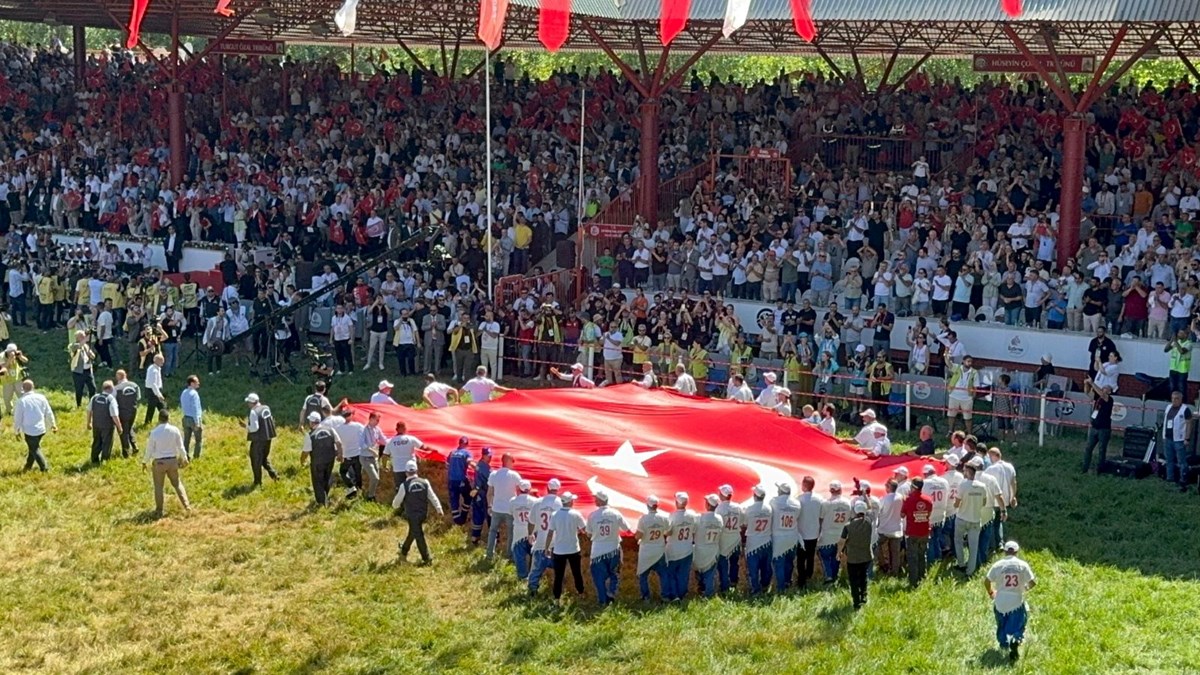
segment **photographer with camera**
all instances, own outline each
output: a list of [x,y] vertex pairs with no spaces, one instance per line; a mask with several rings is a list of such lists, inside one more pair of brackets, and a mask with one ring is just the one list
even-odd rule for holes
[[68,347],[69,359],[75,391],[76,407],[81,406],[84,400],[84,390],[87,389],[87,395],[89,399],[96,394],[96,389],[93,371],[95,355],[88,341],[88,332],[84,330],[77,330],[74,335],[76,341]]
[[222,366],[222,358],[225,352],[225,343],[231,338],[231,331],[224,307],[218,307],[216,315],[208,320],[202,341],[208,355],[208,375],[219,374]]
[[26,378],[25,366],[28,362],[28,358],[21,352],[15,343],[9,343],[6,347],[3,354],[3,364],[0,368],[0,380],[2,392],[4,414],[11,414],[14,399],[18,397],[21,383]]

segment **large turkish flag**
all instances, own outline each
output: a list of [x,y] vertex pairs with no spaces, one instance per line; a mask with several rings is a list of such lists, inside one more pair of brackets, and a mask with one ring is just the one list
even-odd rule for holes
[[645,511],[644,497],[656,493],[668,507],[677,491],[689,492],[692,508],[702,508],[702,498],[726,482],[735,489],[735,500],[750,500],[752,487],[761,483],[774,495],[776,482],[790,482],[796,495],[803,476],[813,476],[819,492],[826,495],[829,481],[841,480],[848,495],[856,478],[873,481],[876,495],[897,466],[904,465],[917,477],[926,460],[909,455],[869,459],[849,444],[834,439],[796,419],[783,417],[756,405],[691,397],[666,390],[646,390],[631,384],[590,390],[578,389],[518,390],[486,403],[417,410],[399,406],[354,405],[357,420],[364,421],[369,410],[381,413],[380,428],[390,435],[398,421],[406,422],[409,432],[434,449],[421,457],[443,461],[460,436],[468,436],[475,459],[486,445],[494,450],[493,468],[498,467],[500,453],[514,454],[516,470],[543,492],[546,481],[557,477],[567,489],[580,497],[575,506],[586,514],[594,508],[593,493],[602,489],[610,495],[610,505],[622,511],[631,525]]

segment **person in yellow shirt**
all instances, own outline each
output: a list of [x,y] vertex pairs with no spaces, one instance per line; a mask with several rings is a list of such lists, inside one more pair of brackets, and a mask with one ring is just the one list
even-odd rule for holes
[[198,316],[197,312],[199,297],[199,288],[197,283],[191,280],[191,273],[184,273],[182,282],[179,287],[179,305],[184,313],[188,325],[193,326],[198,324]]
[[737,375],[746,375],[745,370],[745,364],[748,364],[752,359],[752,348],[746,344],[744,335],[738,334],[731,348],[730,355],[730,376]]
[[9,343],[6,347],[3,354],[3,365],[0,369],[0,393],[3,399],[4,415],[12,415],[12,404],[18,393],[25,374],[25,366],[28,362],[28,358],[21,352],[15,343]]
[[708,353],[698,338],[693,343],[687,354],[688,361],[687,366],[690,373],[696,382],[698,390],[701,394],[707,390],[707,381],[709,373],[710,361]]
[[513,247],[510,272],[516,274],[524,274],[529,263],[528,256],[533,234],[532,228],[522,219],[518,219],[514,226]]
[[75,283],[74,306],[85,306],[89,305],[90,295],[90,290],[89,286],[90,280],[90,275],[84,274]]
[[58,283],[57,278],[54,272],[48,272],[39,279],[37,286],[38,309],[37,322],[38,328],[45,332],[54,326],[55,306],[55,288]]
[[637,333],[632,340],[630,345],[632,353],[632,361],[635,371],[640,373],[642,369],[640,364],[650,361],[650,350],[653,342],[647,333],[647,326],[643,323],[639,323],[637,327]]

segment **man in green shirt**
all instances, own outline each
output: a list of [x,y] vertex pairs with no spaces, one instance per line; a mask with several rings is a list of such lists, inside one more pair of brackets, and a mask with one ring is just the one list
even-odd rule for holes
[[615,259],[612,255],[610,248],[605,248],[602,255],[597,257],[595,262],[596,274],[600,277],[602,284],[601,289],[606,290],[611,286],[612,280],[616,265]]
[[872,547],[872,523],[866,519],[867,505],[862,501],[858,501],[853,504],[853,518],[844,528],[838,543],[838,558],[846,563],[854,610],[860,609],[867,601],[868,581],[868,571],[873,560]]
[[1169,390],[1182,392],[1186,400],[1188,390],[1187,383],[1191,365],[1193,343],[1188,338],[1188,330],[1178,330],[1176,334],[1167,344],[1163,352],[1169,353]]

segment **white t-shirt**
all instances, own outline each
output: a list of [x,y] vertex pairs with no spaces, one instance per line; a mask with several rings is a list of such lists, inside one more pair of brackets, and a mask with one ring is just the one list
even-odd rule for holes
[[451,386],[440,382],[433,382],[426,386],[423,392],[435,408],[444,408],[448,406],[447,394],[454,389]]
[[621,350],[623,339],[622,333],[618,330],[607,332],[605,336],[603,348],[603,359],[607,361],[622,359],[622,354]]
[[803,492],[797,499],[801,506],[801,513],[799,525],[799,533],[802,540],[816,540],[820,532],[821,511],[825,500],[821,497],[811,492]]
[[620,549],[620,532],[625,526],[624,520],[619,511],[613,508],[605,506],[596,509],[587,517],[586,530],[591,542],[590,556],[594,559],[600,556],[610,554]]
[[415,459],[415,451],[423,444],[417,437],[405,434],[393,436],[385,445],[382,454],[390,457],[393,472],[403,472],[408,461]]
[[675,385],[675,389],[679,392],[684,394],[695,395],[697,392],[697,386],[695,380],[691,375],[685,373],[677,377]]
[[[480,334],[480,348],[484,350],[496,350],[499,346],[499,339],[500,327],[499,323],[494,321],[490,322],[485,321],[480,323],[478,327]],[[492,332],[498,334],[494,336],[487,333]]]
[[580,512],[562,506],[551,518],[548,531],[553,532],[552,550],[554,554],[562,555],[579,553],[581,549],[579,538],[579,531],[587,526]]
[[463,384],[462,389],[470,395],[472,403],[480,403],[489,401],[493,392],[497,385],[494,381],[486,377],[478,376]]
[[995,479],[999,486],[1001,494],[1006,505],[1012,502],[1012,486],[1016,473],[1015,468],[1011,463],[1004,461],[999,461],[985,469],[984,474]]
[[728,392],[727,399],[747,403],[754,402],[755,398],[753,392],[749,386],[744,383],[739,387],[730,385]]
[[666,558],[668,562],[682,559],[693,553],[698,514],[690,509],[684,509],[673,512],[669,517],[670,527],[666,545]]
[[494,513],[511,514],[511,502],[517,493],[521,477],[519,473],[506,467],[501,467],[491,473],[488,483],[493,493],[491,508]]
[[352,316],[348,314],[344,314],[340,317],[335,314],[331,319],[331,323],[332,335],[334,340],[350,340],[353,333],[353,327],[354,321]]
[[899,537],[903,535],[902,501],[896,493],[885,494],[879,501],[878,525],[877,530],[880,536]]
[[995,610],[1001,614],[1006,614],[1021,607],[1025,601],[1025,595],[1030,585],[1036,578],[1030,566],[1024,561],[1013,555],[1007,555],[992,565],[987,574],[987,578],[991,583],[996,593],[993,601]]
[[378,391],[371,395],[370,402],[371,404],[382,405],[398,405],[391,396],[381,391]]
[[953,280],[949,275],[940,275],[933,277],[932,299],[938,301],[945,301],[949,299]]

